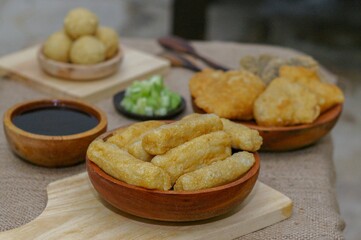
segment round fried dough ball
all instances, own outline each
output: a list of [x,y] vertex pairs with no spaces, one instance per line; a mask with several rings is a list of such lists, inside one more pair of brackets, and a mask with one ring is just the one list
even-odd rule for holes
[[67,15],[64,20],[64,28],[66,32],[71,38],[76,39],[82,36],[87,35],[94,35],[97,29],[98,25],[98,19],[96,15],[90,11],[86,9],[82,8],[78,8],[71,10]]
[[112,57],[117,53],[119,44],[119,38],[117,33],[111,28],[101,26],[103,27],[99,27],[96,32],[96,37],[105,45],[106,49],[106,58],[108,59]]
[[72,63],[81,64],[93,64],[98,63],[104,61],[105,57],[105,49],[106,49],[104,45],[101,41],[96,38],[92,36],[83,36],[74,42],[72,48],[71,46],[70,54],[70,58]]
[[61,30],[60,32],[56,32],[49,36],[44,45],[43,50],[44,55],[50,59],[57,61],[64,62],[68,62],[69,60],[69,53],[72,43],[71,39],[63,32]]

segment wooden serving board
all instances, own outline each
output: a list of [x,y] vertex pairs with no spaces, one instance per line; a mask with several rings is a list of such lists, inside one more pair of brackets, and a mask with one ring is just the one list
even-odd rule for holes
[[227,215],[203,221],[180,223],[169,223],[143,219],[118,211],[99,198],[88,179],[87,173],[82,173],[71,177],[51,183],[48,187],[48,203],[43,213],[30,223],[15,229],[0,233],[0,239],[30,239],[42,239],[46,240],[59,239],[155,239],[232,239],[274,224],[287,218],[292,214],[292,202],[288,197],[258,181],[253,190],[246,200],[236,209]]
[[40,45],[37,45],[30,48],[0,58],[0,74],[11,79],[17,80],[30,86],[56,97],[68,97],[90,101],[94,101],[112,95],[128,86],[133,80],[142,79],[154,74],[162,74],[166,72],[170,66],[169,62],[155,56],[130,48],[122,46],[124,53],[124,58],[122,63],[118,72],[113,75],[106,78],[90,81],[74,81],[61,79],[53,77],[43,72],[38,64],[37,55]]

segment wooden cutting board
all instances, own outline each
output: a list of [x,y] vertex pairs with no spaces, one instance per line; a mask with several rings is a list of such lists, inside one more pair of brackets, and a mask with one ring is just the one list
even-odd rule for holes
[[170,66],[169,62],[158,57],[130,48],[122,46],[124,53],[124,58],[119,70],[116,74],[106,78],[92,81],[73,81],[55,78],[43,72],[37,62],[37,52],[40,46],[38,45],[0,58],[0,75],[19,81],[37,89],[47,93],[55,97],[67,97],[89,101],[93,101],[110,96],[119,91],[127,87],[133,80],[142,79],[154,74],[163,74],[168,70]]
[[143,219],[118,211],[105,202],[101,200],[91,185],[86,172],[71,177],[51,183],[48,187],[48,203],[43,213],[30,223],[18,228],[4,232],[0,232],[0,239],[30,239],[46,240],[57,239],[139,239],[198,239],[232,239],[274,224],[287,218],[292,214],[292,201],[281,193],[258,181],[253,190],[246,200],[236,209],[227,215],[208,220],[183,223],[169,223]]

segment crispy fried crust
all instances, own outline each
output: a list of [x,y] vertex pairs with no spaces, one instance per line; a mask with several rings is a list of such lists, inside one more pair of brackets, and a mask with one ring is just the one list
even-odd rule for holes
[[201,95],[208,85],[213,83],[213,82],[218,80],[222,76],[223,72],[221,71],[217,71],[210,69],[205,69],[201,72],[197,73],[190,79],[189,84],[190,94],[191,92],[192,97],[197,97]]
[[176,182],[174,186],[174,191],[191,191],[205,189],[214,187],[218,186],[234,181],[251,168],[255,162],[253,154],[246,152],[238,152],[227,158],[222,161],[215,162],[210,165],[191,172],[185,174],[179,177]]
[[312,57],[308,56],[304,56],[300,55],[289,58],[283,58],[267,54],[262,54],[258,56],[246,56],[240,59],[241,69],[250,71],[261,78],[267,85],[270,82],[274,79],[280,76],[279,71],[280,67],[287,65],[288,66],[301,66],[307,68],[312,69],[316,71],[319,67],[318,63]]
[[147,134],[145,134],[142,140],[142,145],[145,151],[152,155],[156,155],[163,154],[169,150],[182,144],[190,140],[199,136],[210,132],[222,130],[223,126],[222,122],[219,117],[213,114],[205,114],[198,118],[187,119],[183,119],[179,121],[162,126],[149,131]]
[[167,190],[171,188],[170,179],[169,175],[162,169],[148,162],[144,162],[134,157],[124,150],[111,143],[105,142],[99,139],[92,142],[87,151],[87,157],[96,164],[108,174],[115,178],[130,184],[150,189]]
[[241,150],[254,152],[260,149],[261,146],[263,142],[263,140],[258,131],[256,130],[251,129],[239,123],[236,123],[226,119],[222,118],[221,118],[223,125],[223,130],[231,136],[231,140],[232,148]]
[[147,162],[151,161],[151,160],[154,156],[145,151],[143,147],[142,146],[142,140],[138,140],[127,147],[128,152],[135,157],[139,159]]
[[321,81],[317,72],[314,70],[303,67],[287,66],[282,66],[280,69],[280,76],[290,80],[290,81],[299,83],[306,87],[311,91],[317,95],[319,106],[320,104],[321,113],[327,110],[333,106],[340,103],[344,103],[344,96],[340,88],[339,88],[334,84],[329,83]]
[[[219,75],[217,70],[218,77],[219,76],[217,80],[209,82],[199,80],[199,84],[204,84],[204,86],[198,88],[203,90],[194,95],[195,97],[194,101],[197,106],[208,113],[214,113],[223,118],[243,120],[248,120],[253,118],[253,103],[259,95],[265,89],[265,84],[260,79],[260,78],[248,71],[233,71],[223,72]],[[202,79],[202,73],[198,73],[197,79]],[[209,75],[205,72],[204,76],[205,78]],[[191,79],[190,85],[192,85],[192,81]]]
[[[231,142],[232,148],[241,150],[254,152],[260,149],[261,146],[263,142],[263,140],[258,131],[256,130],[251,129],[239,123],[236,123],[231,121],[227,119],[221,118],[221,120],[223,124],[223,129],[231,138]],[[183,117],[183,119],[187,119],[194,118],[201,116],[201,114],[195,113]]]
[[115,144],[119,147],[122,148],[126,147],[126,146],[131,144],[136,141],[138,141],[143,133],[150,130],[165,124],[164,122],[150,120],[152,121],[146,121],[133,124],[127,128],[118,130],[114,132],[113,136],[107,139],[107,142]]
[[254,105],[254,114],[258,125],[265,126],[284,126],[311,123],[320,115],[320,109],[317,96],[302,85],[294,82],[292,82],[285,78],[277,78],[272,81],[265,91],[259,96]]
[[170,175],[172,185],[179,176],[185,173],[190,172],[216,161],[224,159],[231,155],[231,141],[229,135],[223,131],[217,131],[197,137],[181,145],[170,150],[166,154],[156,156],[152,159],[151,163],[165,170]]

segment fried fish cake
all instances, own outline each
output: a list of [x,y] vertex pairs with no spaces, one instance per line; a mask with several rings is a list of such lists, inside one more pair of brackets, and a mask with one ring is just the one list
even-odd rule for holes
[[210,132],[222,130],[223,126],[222,122],[219,117],[213,114],[205,114],[200,117],[192,119],[183,119],[173,123],[167,124],[157,128],[153,129],[143,136],[142,141],[142,145],[145,151],[152,155],[163,154],[169,150],[182,144],[190,140],[199,136]]
[[306,87],[311,91],[317,95],[319,106],[320,104],[321,113],[327,110],[333,106],[340,103],[344,103],[344,96],[340,88],[339,88],[334,84],[329,83],[325,82],[322,82],[317,72],[317,71],[303,67],[287,66],[282,66],[280,69],[280,76],[294,82],[300,83]]
[[220,78],[210,84],[207,85],[204,91],[200,95],[196,97],[194,101],[197,106],[208,113],[214,113],[221,117],[229,119],[248,120],[253,119],[253,105],[256,98],[265,90],[265,85],[260,78],[248,71],[229,71],[223,73]]
[[227,119],[221,118],[223,125],[223,130],[230,135],[231,139],[232,148],[241,150],[254,152],[260,149],[261,146],[263,142],[263,138],[260,135],[258,131],[256,130],[251,129],[241,124],[233,122]]
[[170,150],[166,154],[156,156],[152,159],[151,163],[165,170],[170,175],[172,185],[178,177],[185,173],[190,172],[216,161],[222,160],[231,155],[231,140],[229,135],[223,131],[217,131],[197,137],[181,145]]
[[[236,123],[231,121],[227,119],[221,118],[221,120],[223,124],[223,131],[225,131],[231,138],[231,142],[232,148],[241,150],[254,152],[260,149],[261,146],[263,142],[263,138],[262,138],[257,130],[254,130],[247,127],[239,123]],[[201,114],[195,113],[183,117],[183,119],[187,119],[194,118],[201,116]]]
[[214,83],[212,82],[216,81],[222,76],[223,72],[221,71],[217,71],[210,69],[205,69],[200,72],[193,75],[189,82],[189,86],[190,92],[192,97],[197,97],[201,95],[208,85]]
[[138,140],[127,147],[128,152],[135,157],[139,159],[147,162],[151,161],[151,160],[154,156],[145,151],[142,145],[142,140]]
[[149,120],[151,121],[146,121],[133,124],[128,127],[124,129],[120,129],[114,132],[113,136],[109,137],[107,140],[107,142],[115,144],[119,147],[124,148],[128,145],[132,144],[133,142],[138,141],[142,134],[146,133],[145,132],[158,127],[162,125],[167,124],[166,123],[159,121]]
[[276,58],[275,56],[267,54],[262,54],[258,56],[254,56],[248,55],[241,58],[240,63],[242,69],[245,70],[251,71],[253,73],[258,76],[261,76],[264,69],[272,59]]
[[108,174],[115,178],[130,184],[150,189],[168,190],[171,188],[170,177],[164,170],[148,162],[142,161],[134,157],[124,150],[111,143],[105,142],[100,139],[92,142],[89,146],[87,152],[87,157]]
[[287,65],[288,66],[302,66],[306,68],[317,70],[319,66],[317,62],[312,57],[308,56],[304,56],[300,55],[289,58],[283,58],[267,54],[262,54],[258,56],[246,56],[240,59],[240,63],[242,69],[250,71],[261,78],[267,85],[270,82],[274,79],[280,76],[279,71],[280,67]]
[[210,165],[185,174],[179,177],[176,182],[174,186],[174,191],[192,191],[210,188],[226,184],[235,180],[245,173],[254,165],[255,161],[254,155],[250,153],[246,152],[238,152],[227,158],[221,161],[215,162]]
[[317,95],[310,91],[302,85],[295,82],[292,82],[285,78],[277,78],[272,81],[265,91],[259,96],[254,105],[254,114],[257,124],[263,126],[285,126],[301,124],[311,123],[319,116],[320,112]]

